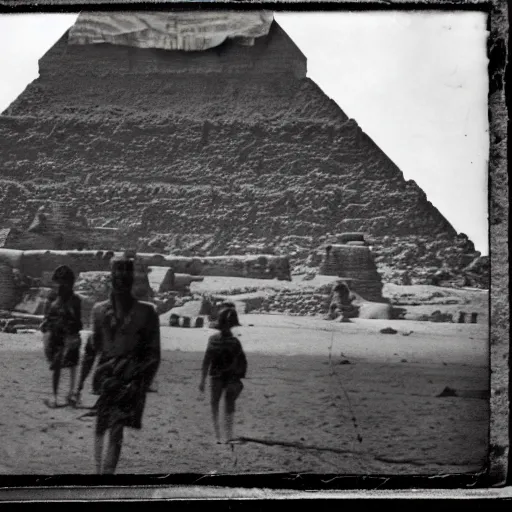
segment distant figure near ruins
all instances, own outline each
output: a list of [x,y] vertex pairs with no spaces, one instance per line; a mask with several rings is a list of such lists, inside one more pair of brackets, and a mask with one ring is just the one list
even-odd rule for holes
[[348,286],[345,282],[341,281],[334,286],[327,319],[334,320],[340,317],[342,322],[349,322],[351,317],[355,315],[357,309],[352,304],[356,297],[351,292]]

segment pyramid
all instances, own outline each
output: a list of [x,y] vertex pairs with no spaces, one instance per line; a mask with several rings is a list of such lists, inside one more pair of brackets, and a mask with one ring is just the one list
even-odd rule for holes
[[[68,31],[39,61],[40,74],[0,117],[0,179],[9,184],[0,205],[0,219],[33,219],[38,207],[46,201],[73,202],[93,226],[110,225],[124,230],[139,251],[145,251],[161,237],[163,246],[184,235],[202,241],[207,255],[242,253],[252,244],[263,244],[282,254],[290,254],[293,266],[304,265],[310,253],[322,243],[336,243],[338,234],[361,231],[371,245],[379,271],[387,281],[396,281],[405,270],[419,281],[445,264],[457,273],[478,256],[470,239],[454,230],[414,181],[405,180],[402,173],[361,128],[307,76],[307,59],[274,19],[265,33],[241,42],[232,37],[201,51],[171,50],[130,41],[88,44],[87,30],[70,45]],[[108,13],[102,23],[108,26]]]

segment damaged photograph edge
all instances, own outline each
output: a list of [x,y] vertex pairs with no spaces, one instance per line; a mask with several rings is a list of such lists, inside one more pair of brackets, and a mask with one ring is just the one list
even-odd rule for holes
[[[54,477],[46,477],[36,486],[23,484],[23,477],[14,485],[3,485],[0,477],[0,502],[36,501],[114,500],[210,499],[226,498],[237,499],[308,498],[312,499],[345,497],[376,498],[425,497],[429,498],[460,497],[488,498],[511,497],[512,493],[506,489],[509,482],[509,442],[510,414],[508,402],[502,394],[498,399],[493,392],[499,378],[506,374],[508,386],[509,292],[508,224],[509,201],[507,168],[508,114],[505,96],[505,77],[509,31],[506,2],[495,0],[491,3],[483,1],[453,3],[432,0],[413,4],[396,1],[383,3],[334,1],[325,3],[332,9],[343,11],[349,4],[351,10],[380,9],[384,10],[447,9],[480,10],[488,13],[489,94],[488,98],[490,143],[488,192],[489,196],[489,253],[491,265],[491,278],[489,303],[491,414],[489,447],[498,446],[506,448],[489,452],[489,473],[470,488],[457,485],[457,475],[410,478],[406,476],[366,478],[340,475],[332,485],[322,485],[315,494],[302,489],[314,489],[313,480],[301,479],[299,475],[294,478],[296,486],[290,484],[291,475],[287,477],[286,486],[283,475],[261,479],[254,475],[254,480],[240,485],[239,477],[232,476],[232,484],[207,475],[198,484],[176,485],[163,479],[158,482],[149,476],[139,475],[128,478],[122,475],[102,480],[92,478],[84,485],[80,479]],[[135,3],[129,0],[78,2],[57,0],[19,1],[0,0],[0,13],[19,12],[54,12],[55,8],[72,12],[75,5],[90,6],[90,10],[100,10],[108,6],[114,9]],[[322,2],[311,4],[307,2],[258,2],[221,2],[227,7],[244,4],[252,8],[259,6],[266,8],[294,10],[300,5],[300,9],[322,10]],[[172,8],[174,2],[153,0],[144,4],[153,8],[157,5]],[[192,2],[190,4],[206,4],[210,6],[216,2]],[[186,6],[186,2],[179,2],[179,8]],[[267,482],[262,487],[258,482]]]

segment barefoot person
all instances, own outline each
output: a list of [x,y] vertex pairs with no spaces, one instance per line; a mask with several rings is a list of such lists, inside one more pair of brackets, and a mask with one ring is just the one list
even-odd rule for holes
[[[139,301],[133,297],[131,292],[134,278],[133,260],[121,259],[112,262],[112,293],[110,299],[96,304],[92,312],[92,335],[89,339],[84,356],[78,390],[79,394],[97,356],[99,356],[98,365],[93,378],[93,389],[99,396],[95,406],[96,412],[95,453],[96,470],[98,474],[113,474],[116,470],[122,447],[124,428],[141,429],[147,390],[158,369],[160,362],[160,337],[159,318],[153,305]],[[103,458],[104,437],[109,434],[106,454]]]
[[48,360],[52,372],[53,396],[53,401],[44,401],[51,408],[58,407],[58,394],[62,368],[70,368],[70,386],[66,404],[75,404],[76,398],[73,393],[75,387],[76,371],[79,359],[81,341],[80,333],[82,329],[81,312],[81,300],[73,291],[75,279],[74,272],[66,265],[57,267],[52,277],[55,288],[50,295],[45,310],[44,320],[40,328],[45,339],[45,354]]
[[245,377],[247,368],[247,360],[240,341],[231,332],[232,327],[240,325],[236,311],[232,304],[222,308],[215,327],[220,331],[210,337],[202,365],[202,375],[199,390],[204,393],[206,378],[209,371],[210,377],[210,388],[211,394],[210,399],[213,422],[217,442],[221,443],[221,437],[219,425],[219,404],[223,393],[225,400],[225,414],[224,421],[226,441],[233,441],[233,431],[235,403],[243,388],[241,379]]

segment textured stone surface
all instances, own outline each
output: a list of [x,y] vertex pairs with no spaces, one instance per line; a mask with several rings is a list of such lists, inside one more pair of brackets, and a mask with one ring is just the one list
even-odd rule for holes
[[506,3],[495,0],[490,11],[490,34],[488,48],[489,60],[489,110],[490,132],[489,196],[490,250],[491,283],[490,290],[491,303],[490,312],[491,374],[491,411],[490,448],[491,474],[494,479],[507,479],[508,485],[512,482],[512,475],[510,471],[512,464],[512,453],[510,449],[510,431],[512,427],[510,412],[510,302],[509,277],[510,273],[509,260],[509,186],[507,148],[508,138],[507,123],[510,115],[505,94],[506,73],[508,60],[509,17]]
[[[380,274],[379,274],[370,248],[364,245],[364,241],[359,241],[360,245],[339,244],[333,245],[328,245],[322,252],[322,261],[318,274],[325,275],[339,276],[344,278],[352,291],[357,293],[365,299],[369,301],[385,302],[382,296],[382,288],[383,286]],[[350,238],[345,235],[345,239]]]
[[[289,260],[285,256],[264,255],[235,255],[204,258],[196,258],[168,256],[156,253],[137,253],[137,261],[146,268],[151,267],[171,268],[177,273],[177,290],[189,286],[192,281],[201,281],[200,275],[243,277],[262,279],[268,279],[291,280]],[[110,268],[110,261],[113,256],[120,256],[124,253],[107,250],[89,251],[35,250],[24,251],[5,249],[0,249],[0,263],[17,270],[22,274],[34,278],[43,279],[54,271],[57,266],[68,265],[77,275],[82,272],[108,272]]]
[[[293,265],[303,263],[312,249],[328,235],[345,231],[365,232],[374,246],[377,257],[387,235],[391,246],[405,237],[425,243],[439,242],[426,251],[441,261],[453,249],[456,232],[413,182],[404,180],[402,173],[360,128],[307,77],[305,57],[276,23],[267,37],[259,38],[253,48],[229,44],[198,54],[137,49],[107,45],[68,46],[65,35],[40,61],[40,75],[0,118],[1,166],[9,201],[2,201],[4,216],[20,219],[29,218],[43,201],[74,199],[92,225],[118,227],[128,231],[138,249],[144,251],[159,233],[174,234],[194,233],[202,236],[207,255],[226,254],[258,243],[274,247],[277,253],[288,252],[291,244],[283,238],[291,236],[304,237],[292,257]],[[412,275],[424,272],[420,250],[409,251]],[[395,267],[395,258],[384,250],[378,270]],[[465,266],[478,255],[470,245],[457,251],[469,255]]]

